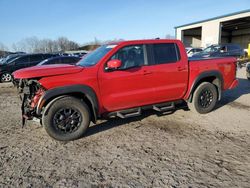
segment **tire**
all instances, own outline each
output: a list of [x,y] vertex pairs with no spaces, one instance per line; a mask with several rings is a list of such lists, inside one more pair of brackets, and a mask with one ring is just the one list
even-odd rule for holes
[[205,114],[208,113],[213,110],[216,105],[218,98],[218,93],[215,85],[212,84],[208,82],[203,82],[198,86],[194,92],[193,96],[192,101],[191,103],[188,103],[188,105],[191,111],[195,111],[201,114]]
[[12,80],[12,75],[9,73],[3,73],[1,76],[1,82],[6,83],[7,82],[11,82]]
[[57,100],[53,103],[52,103],[47,112],[43,114],[42,121],[44,127],[47,133],[53,138],[60,141],[68,141],[75,140],[81,138],[86,131],[89,126],[90,122],[90,111],[88,107],[84,102],[79,100],[79,99],[72,97],[65,97]]
[[250,80],[250,73],[248,71],[246,74],[247,79]]

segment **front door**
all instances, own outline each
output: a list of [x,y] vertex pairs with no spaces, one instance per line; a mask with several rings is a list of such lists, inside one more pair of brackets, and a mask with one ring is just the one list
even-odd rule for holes
[[112,59],[118,59],[122,62],[122,66],[117,70],[110,71],[106,71],[102,67],[99,72],[99,81],[100,91],[102,98],[102,102],[106,111],[110,112],[134,107],[141,106],[148,104],[153,103],[154,99],[154,86],[151,81],[151,71],[147,72],[145,68],[145,45],[134,45],[128,46],[122,48],[110,58]]

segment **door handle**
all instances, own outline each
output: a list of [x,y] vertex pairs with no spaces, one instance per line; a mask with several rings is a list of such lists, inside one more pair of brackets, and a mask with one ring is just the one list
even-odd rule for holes
[[153,73],[150,71],[144,70],[143,73],[143,75],[148,75]]
[[184,67],[177,67],[178,72],[179,71],[183,71],[187,69]]

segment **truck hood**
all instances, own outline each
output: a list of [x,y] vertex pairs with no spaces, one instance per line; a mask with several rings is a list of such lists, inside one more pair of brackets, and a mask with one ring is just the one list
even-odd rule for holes
[[67,74],[77,73],[83,70],[84,68],[80,66],[68,65],[62,65],[58,64],[56,65],[52,65],[36,66],[22,69],[14,72],[13,75],[15,79],[21,79],[34,78],[51,76]]

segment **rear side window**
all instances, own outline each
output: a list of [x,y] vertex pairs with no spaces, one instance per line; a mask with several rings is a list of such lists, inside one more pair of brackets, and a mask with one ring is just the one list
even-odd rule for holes
[[43,58],[46,59],[56,56],[57,55],[49,54],[43,54]]
[[203,50],[201,49],[195,49],[194,52],[201,52]]
[[15,60],[14,62],[17,64],[24,64],[29,63],[29,57],[27,56],[23,56],[25,57],[21,57]]
[[240,49],[240,47],[236,45],[231,45],[229,46],[228,47],[228,51],[236,51]]
[[169,43],[165,44],[154,44],[153,47],[152,52],[153,50],[153,56],[155,64],[159,64],[174,63],[180,60],[180,57],[179,50],[176,44],[172,43]]
[[44,59],[42,55],[32,55],[31,57],[30,55],[30,60],[31,62],[42,61]]
[[74,64],[79,61],[79,58],[62,58],[62,63],[65,64]]
[[61,64],[61,59],[57,58],[55,59],[54,59],[50,61],[48,61],[48,64]]

